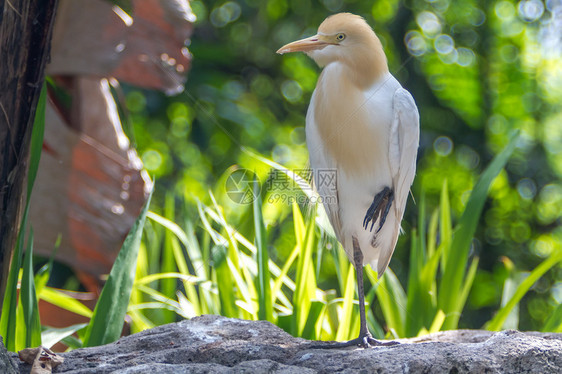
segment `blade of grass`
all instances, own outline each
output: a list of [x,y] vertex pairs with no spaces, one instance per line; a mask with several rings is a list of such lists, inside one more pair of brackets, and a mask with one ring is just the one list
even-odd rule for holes
[[377,282],[377,275],[375,271],[370,268],[370,266],[366,266],[365,269],[366,273],[372,284],[377,284],[376,294],[388,327],[396,331],[396,335],[401,337],[405,335],[405,328],[407,297],[398,279],[391,269],[387,269],[381,279]]
[[145,303],[133,305],[131,304],[127,306],[127,312],[132,311],[137,311],[143,309],[164,309],[176,312],[176,313],[181,314],[182,311],[179,302],[175,300],[170,298],[158,291],[149,287],[143,286],[138,286],[138,290],[150,296],[153,301]]
[[16,242],[16,247],[13,254],[4,295],[4,300],[2,300],[2,309],[0,321],[0,334],[4,339],[4,343],[9,351],[16,351],[16,315],[18,302],[17,295],[17,284],[19,272],[22,262],[24,240],[23,239],[27,228],[28,220],[29,203],[39,165],[43,142],[45,121],[46,91],[46,86],[44,82],[37,104],[31,137],[29,165],[27,181],[27,195],[25,207]]
[[519,137],[517,132],[512,132],[509,143],[493,160],[482,174],[474,187],[455,231],[451,244],[451,250],[443,254],[446,258],[443,275],[440,283],[438,299],[440,308],[447,316],[443,326],[444,329],[456,329],[464,303],[459,298],[465,276],[471,242],[475,232],[491,183],[503,168],[514,150]]
[[71,312],[88,318],[92,318],[92,311],[87,307],[76,299],[57,289],[49,287],[44,287],[38,295],[40,299]]
[[312,254],[314,246],[315,232],[315,223],[314,219],[315,213],[314,211],[306,225],[306,231],[297,263],[297,274],[295,291],[293,295],[294,316],[292,328],[293,330],[293,335],[301,336],[305,326],[312,299],[315,297],[316,287],[316,283],[312,261]]
[[97,303],[91,320],[87,328],[83,346],[87,347],[106,344],[117,340],[121,334],[125,317],[135,276],[136,266],[136,262],[145,221],[153,190],[152,190],[140,214],[125,241],[119,253]]
[[243,300],[244,304],[244,310],[248,312],[251,316],[251,319],[257,319],[257,314],[254,305],[255,299],[251,296],[254,294],[253,290],[253,284],[245,282],[243,275],[240,272],[238,268],[232,261],[228,256],[226,260],[235,284]]
[[[62,343],[69,347],[69,350],[82,348],[83,344],[81,339],[76,337],[72,335],[62,339]],[[79,333],[80,329],[78,332]]]
[[372,336],[376,339],[383,339],[385,336],[384,330],[376,319],[372,310],[372,308],[368,308],[367,313],[367,320],[369,331],[374,335]]
[[[460,305],[464,306],[467,299],[473,283],[476,273],[479,261],[479,257],[474,257],[472,260],[470,265],[467,271],[466,276],[461,289],[460,293],[458,297],[458,301]],[[460,317],[460,313],[458,313],[457,321]],[[463,309],[461,308],[459,311]]]
[[[242,244],[243,247],[248,249],[250,253],[254,256],[257,254],[257,250],[254,244],[242,235],[231,226],[221,217],[214,211],[207,208],[204,212],[211,218],[225,228],[229,234],[229,236],[232,236],[238,243]],[[271,274],[277,277],[281,274],[281,269],[270,259],[268,264],[269,270]],[[289,289],[294,290],[295,286],[294,282],[288,277],[283,277],[283,284],[289,288]]]
[[562,252],[554,251],[551,255],[534,269],[525,280],[523,280],[511,298],[504,307],[500,309],[496,315],[485,326],[486,329],[493,331],[499,331],[504,323],[510,312],[517,303],[519,303],[522,298],[537,280],[541,277],[549,270],[557,264],[562,261]]
[[[421,279],[424,259],[423,247],[421,244],[421,240],[416,229],[412,229],[410,257],[410,269],[408,277],[407,310],[417,310],[417,313],[411,313],[410,316],[406,321],[406,337],[414,336],[424,324],[424,312],[426,308],[423,298],[425,294],[421,287],[422,285]],[[420,217],[423,204],[423,193],[420,202]],[[420,230],[424,230],[424,228],[420,226]]]
[[0,334],[4,339],[4,343],[8,351],[16,352],[16,337],[17,315],[17,307],[18,303],[17,292],[17,283],[22,262],[23,246],[23,237],[22,232],[25,231],[25,227],[27,223],[27,215],[28,211],[27,208],[22,219],[23,223],[17,238],[15,250],[12,259],[2,307],[2,312],[0,322]]
[[61,341],[67,337],[73,334],[77,331],[87,326],[87,323],[83,323],[81,324],[77,324],[62,328],[48,328],[44,330],[41,334],[42,345],[47,348],[50,348],[57,343]]
[[164,279],[177,279],[181,280],[185,282],[195,283],[199,282],[199,278],[191,275],[186,275],[182,273],[172,272],[168,273],[163,273],[151,274],[143,277],[135,281],[135,285],[141,285],[139,284],[145,285],[154,281]]
[[441,262],[442,271],[446,270],[448,252],[451,248],[452,232],[452,221],[451,214],[450,201],[448,191],[448,183],[445,178],[442,188],[440,197],[439,218],[440,241],[441,241],[440,245],[443,249],[443,252],[440,258]]
[[443,311],[439,310],[435,315],[435,317],[429,328],[428,333],[434,333],[439,332],[445,320],[445,314]]
[[53,266],[54,259],[57,252],[59,248],[63,235],[59,234],[55,243],[53,251],[51,254],[47,263],[39,269],[34,278],[35,285],[36,289],[36,293],[39,294],[43,288],[47,285],[47,283],[50,278]]
[[339,341],[348,340],[351,332],[351,328],[354,306],[353,308],[354,303],[355,283],[355,273],[353,265],[350,263],[349,265],[348,276],[346,280],[346,285],[343,297],[342,313],[340,319],[338,328],[336,334],[336,340]]
[[33,270],[33,231],[31,227],[28,239],[24,259],[20,293],[20,297],[23,309],[25,325],[26,327],[25,348],[41,346],[41,326],[38,309]]
[[325,304],[322,302],[317,300],[311,301],[311,305],[309,313],[306,324],[303,330],[302,337],[307,339],[314,340],[318,339],[316,329],[317,331],[317,323],[321,317],[325,308]]
[[273,314],[271,290],[270,277],[270,273],[268,268],[269,256],[268,254],[266,232],[264,220],[262,213],[262,202],[259,193],[260,187],[254,175],[253,187],[254,191],[253,213],[254,219],[255,243],[257,250],[257,280],[258,302],[259,307],[258,312],[258,319],[273,322]]
[[[161,266],[159,271],[165,273],[175,272],[177,270],[175,261],[172,241],[176,239],[175,238],[170,230],[165,230],[164,239],[164,244],[162,250]],[[163,294],[170,298],[175,297],[177,286],[177,280],[172,278],[165,278],[160,281],[160,289]],[[175,214],[174,197],[171,193],[167,193],[165,197],[165,205],[164,210],[166,218],[167,217],[172,221],[174,221]],[[161,313],[162,322],[161,320],[159,324],[164,324],[174,322],[176,318],[174,314],[164,309]]]
[[43,146],[45,123],[45,113],[47,92],[46,89],[46,84],[44,83],[41,91],[36,110],[31,138],[30,153],[28,178],[27,191],[27,205],[29,202],[38,170]]
[[283,280],[287,275],[290,268],[299,254],[300,246],[295,246],[293,250],[286,261],[281,270],[281,274],[277,278],[274,283],[272,291],[272,295],[274,302],[279,298],[279,294],[281,290],[281,287],[283,283]]
[[[518,287],[524,279],[528,276],[529,272],[519,271],[517,270],[515,265],[507,256],[502,256],[501,261],[507,273],[503,284],[500,308],[505,306],[513,296]],[[510,312],[501,328],[503,329],[518,329],[519,323],[519,303]]]
[[[227,259],[227,248],[223,246],[215,246],[213,250],[213,269],[216,273],[217,280],[216,284],[220,299],[221,315],[232,318],[241,317],[238,313],[238,309],[235,304],[236,292],[235,282],[230,271]],[[232,261],[231,257],[229,260]]]
[[[185,275],[190,275],[189,267],[186,261],[187,256],[195,273],[199,280],[207,279],[207,272],[202,260],[202,256],[200,247],[196,237],[193,232],[193,226],[190,220],[186,222],[186,230],[184,231],[180,226],[166,218],[159,215],[149,210],[147,217],[171,231],[187,250],[186,257],[177,241],[173,240],[171,244],[174,252],[174,257],[176,265],[180,272]],[[197,292],[195,286],[184,282],[184,286],[189,299],[198,314],[203,314]]]
[[555,310],[547,321],[542,329],[543,332],[554,332],[558,333],[562,332],[562,304],[559,304]]

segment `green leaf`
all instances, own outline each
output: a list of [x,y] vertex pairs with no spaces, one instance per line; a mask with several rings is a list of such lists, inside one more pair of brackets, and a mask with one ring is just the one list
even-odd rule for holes
[[442,188],[440,196],[439,218],[440,240],[441,241],[440,246],[443,248],[443,252],[441,256],[441,265],[444,272],[446,268],[448,252],[451,250],[452,231],[452,224],[450,202],[448,191],[448,183],[445,178]]
[[312,301],[308,316],[307,321],[302,333],[302,337],[313,340],[318,339],[317,331],[317,323],[323,314],[325,310],[326,306],[323,302],[315,300]]
[[51,274],[54,260],[56,253],[59,249],[62,238],[61,233],[57,237],[54,248],[51,254],[47,263],[41,267],[35,275],[34,279],[35,283],[36,291],[39,294],[44,287],[46,286]]
[[16,348],[17,304],[18,306],[17,290],[17,286],[19,271],[21,267],[23,251],[23,233],[27,224],[27,219],[28,209],[26,209],[22,220],[22,224],[17,238],[15,251],[14,252],[10,266],[10,270],[6,287],[4,298],[2,305],[2,312],[0,320],[0,334],[4,339],[4,343],[8,351],[16,352]]
[[87,323],[83,323],[81,324],[77,324],[62,328],[48,328],[44,330],[41,334],[42,345],[47,348],[51,348],[52,346],[73,334],[77,331],[87,326]]
[[[424,255],[421,240],[416,229],[412,229],[410,256],[410,268],[408,282],[407,305],[407,310],[417,310],[417,312],[412,314],[406,321],[406,332],[407,336],[414,336],[424,324],[424,313],[421,311],[425,309],[421,285],[421,274],[423,267],[423,259]],[[424,200],[422,194],[422,199],[420,199],[420,211],[422,205],[421,201]],[[425,230],[422,225],[419,230]]]
[[[401,337],[405,335],[405,325],[407,306],[407,297],[398,279],[391,269],[387,269],[378,283],[376,290],[376,294],[384,316],[388,327],[396,331],[397,335]],[[368,277],[373,284],[377,283],[377,273],[368,266],[364,268]]]
[[316,205],[314,205],[310,216],[306,226],[306,230],[304,240],[299,244],[300,248],[296,271],[297,271],[295,286],[295,291],[293,295],[293,323],[292,328],[295,335],[301,336],[307,320],[312,301],[315,297],[316,289],[316,282],[312,260],[312,255],[315,239],[315,221],[314,221]]
[[46,89],[45,83],[43,85],[37,105],[31,137],[29,166],[26,203],[16,242],[16,246],[13,254],[5,290],[0,320],[0,334],[4,339],[4,343],[9,351],[16,351],[16,318],[18,301],[17,296],[17,283],[22,261],[24,241],[24,236],[28,226],[28,221],[29,203],[35,179],[38,169],[42,149],[45,121]]
[[[174,255],[173,241],[177,240],[171,231],[167,230],[166,229],[164,237],[164,244],[161,259],[161,265],[159,270],[160,272],[169,273],[177,271]],[[172,278],[165,278],[160,281],[160,291],[169,298],[174,298],[176,293],[177,285],[178,285],[176,280]],[[165,197],[165,214],[169,219],[173,221],[175,216],[174,195],[168,192]],[[167,310],[160,311],[161,320],[158,324],[164,324],[174,322],[176,318],[175,314]]]
[[29,202],[39,166],[43,145],[45,122],[46,94],[47,96],[46,84],[43,84],[37,106],[35,116],[31,138],[29,166],[27,190],[27,204]]
[[[235,280],[239,279],[242,283],[242,276],[233,277],[229,265],[232,261],[232,258],[227,258],[227,248],[223,246],[219,245],[213,248],[213,269],[216,273],[216,284],[220,300],[221,314],[222,315],[233,318],[240,317],[239,311],[236,305],[237,290],[248,288],[246,287],[234,287],[239,283]],[[246,299],[251,299],[248,295]]]
[[555,310],[545,324],[542,330],[544,332],[554,332],[561,333],[562,331],[562,304],[559,304]]
[[261,320],[267,320],[273,323],[273,314],[271,290],[270,277],[270,273],[268,268],[269,256],[268,254],[266,232],[264,220],[262,213],[262,202],[259,196],[259,184],[254,176],[253,186],[254,192],[253,212],[254,216],[255,243],[257,250],[257,263],[258,267],[257,276],[258,306],[258,318]]
[[117,340],[121,334],[135,276],[137,258],[144,225],[153,190],[152,190],[142,211],[124,242],[122,247],[116,259],[106,283],[101,293],[92,317],[88,325],[84,339],[84,347],[88,347],[106,344]]
[[92,318],[92,311],[87,307],[76,299],[63,292],[60,290],[45,286],[38,294],[39,298],[40,299],[59,307],[59,308],[67,310],[71,312],[88,318]]
[[428,333],[434,333],[439,332],[446,317],[443,311],[439,310],[435,315],[435,317],[428,331]]
[[175,234],[178,239],[187,247],[189,246],[189,241],[188,236],[185,231],[181,229],[181,227],[172,221],[155,213],[151,211],[147,211],[147,217],[156,222]]
[[145,285],[158,280],[167,279],[178,279],[187,282],[192,283],[196,283],[200,281],[197,277],[190,275],[186,275],[182,273],[172,272],[168,273],[163,273],[151,274],[143,277],[135,281],[134,285]]
[[450,250],[444,253],[445,263],[444,270],[439,289],[438,302],[439,307],[447,316],[443,325],[444,329],[456,329],[466,298],[462,299],[462,291],[470,247],[491,183],[503,168],[514,150],[519,137],[517,132],[513,132],[506,148],[498,154],[482,174],[476,183],[453,235]]
[[23,270],[21,284],[20,295],[26,329],[25,346],[27,348],[41,346],[41,326],[37,301],[33,271],[33,230],[30,229],[26,251],[24,257]]
[[514,293],[511,299],[507,302],[505,306],[499,310],[492,320],[486,324],[485,328],[492,331],[499,331],[503,325],[510,312],[520,301],[537,280],[545,274],[549,270],[560,262],[562,261],[562,252],[558,251],[553,251],[551,255],[534,269],[531,272],[528,277],[523,280]]
[[[346,280],[346,285],[344,290],[342,311],[336,336],[336,340],[341,341],[349,339],[352,332],[351,328],[353,315],[354,295],[356,287],[354,266],[350,263],[349,265],[348,276]],[[358,271],[362,271],[361,269]]]

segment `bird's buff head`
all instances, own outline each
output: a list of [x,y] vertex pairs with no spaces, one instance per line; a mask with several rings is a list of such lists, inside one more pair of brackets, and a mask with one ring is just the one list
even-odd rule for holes
[[319,66],[324,66],[332,62],[337,61],[348,62],[352,65],[356,62],[360,62],[372,55],[382,55],[386,67],[386,59],[380,41],[372,29],[362,17],[349,13],[340,13],[329,17],[319,26],[318,33],[314,36],[290,43],[280,48],[277,53],[281,54],[293,52],[304,52],[310,57],[316,61]]

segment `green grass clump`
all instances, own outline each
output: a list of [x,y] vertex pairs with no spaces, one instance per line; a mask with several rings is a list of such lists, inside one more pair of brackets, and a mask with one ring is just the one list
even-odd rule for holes
[[[321,206],[292,203],[288,205],[271,203],[271,190],[258,195],[259,183],[254,179],[252,186],[256,199],[250,204],[232,206],[225,198],[210,191],[210,205],[199,202],[195,208],[185,201],[178,215],[175,208],[180,199],[169,193],[162,212],[148,211],[148,202],[127,238],[93,312],[66,293],[46,286],[50,265],[45,266],[34,278],[30,277],[32,241],[30,233],[22,275],[22,312],[11,311],[13,293],[5,301],[2,322],[8,348],[14,350],[39,344],[36,297],[89,318],[91,322],[61,329],[43,328],[42,341],[49,346],[62,339],[70,348],[103,344],[116,340],[120,336],[126,313],[129,317],[132,332],[204,314],[220,314],[228,317],[270,321],[293,335],[309,339],[332,340],[347,340],[357,336],[359,315],[354,270],[336,240]],[[470,257],[471,242],[491,183],[504,166],[515,146],[517,136],[513,135],[509,144],[490,164],[478,180],[458,221],[453,223],[447,183],[443,184],[439,207],[428,215],[423,190],[418,203],[418,226],[412,229],[408,277],[404,285],[389,268],[378,282],[376,272],[367,266],[367,316],[369,327],[376,337],[410,337],[458,327],[478,267],[478,257]],[[497,331],[507,324],[517,327],[517,306],[522,298],[542,275],[562,261],[562,254],[554,253],[524,278],[515,271],[507,278],[499,310],[484,328]],[[311,190],[301,178],[269,160],[263,160],[297,182],[304,196],[312,196]],[[545,325],[544,330],[559,331],[562,327],[562,309],[558,308]],[[19,313],[14,325],[4,321]],[[13,284],[18,272],[12,270],[11,279]],[[34,293],[33,284],[37,284],[37,297]]]

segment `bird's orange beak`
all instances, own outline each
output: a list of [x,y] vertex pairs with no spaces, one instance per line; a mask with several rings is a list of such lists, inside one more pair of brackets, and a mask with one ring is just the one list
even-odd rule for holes
[[281,47],[277,52],[279,54],[283,54],[293,52],[307,52],[324,48],[326,45],[331,44],[323,39],[321,35],[316,35],[311,37],[292,42]]

